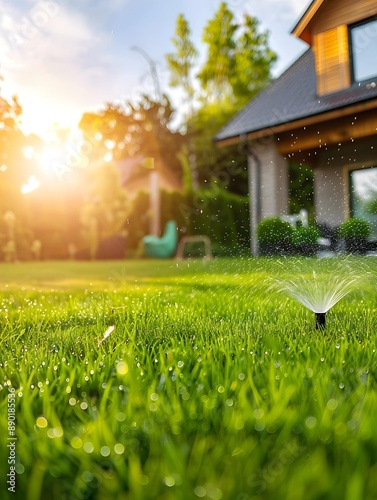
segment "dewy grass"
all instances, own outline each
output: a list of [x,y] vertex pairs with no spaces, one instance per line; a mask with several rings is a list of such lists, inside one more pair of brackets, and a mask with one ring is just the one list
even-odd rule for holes
[[[4,440],[0,452],[1,475],[0,498],[45,499],[196,499],[334,499],[371,500],[377,497],[376,375],[375,330],[377,306],[374,259],[354,258],[350,264],[356,273],[362,274],[367,261],[372,276],[330,310],[331,319],[325,332],[313,329],[310,312],[283,294],[269,289],[270,278],[286,280],[298,262],[267,259],[219,259],[210,263],[162,261],[87,263],[41,263],[0,266],[2,279],[0,299],[0,433]],[[7,446],[9,394],[15,394],[16,459],[16,493],[8,492],[10,450]],[[299,264],[302,273],[309,277],[316,265],[318,275],[331,275],[336,261],[319,262],[303,259]]]

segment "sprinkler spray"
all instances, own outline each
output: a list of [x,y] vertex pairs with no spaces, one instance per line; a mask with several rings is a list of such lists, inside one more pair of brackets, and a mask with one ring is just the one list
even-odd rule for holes
[[315,313],[315,323],[316,329],[324,329],[326,326],[326,313]]
[[314,270],[311,279],[302,274],[296,274],[286,280],[275,279],[275,285],[278,291],[287,294],[315,313],[315,328],[323,331],[326,327],[326,313],[341,299],[357,287],[361,277],[348,268],[350,267],[345,267],[342,261],[342,268],[335,268],[335,270],[339,269],[339,275],[326,273],[319,276]]

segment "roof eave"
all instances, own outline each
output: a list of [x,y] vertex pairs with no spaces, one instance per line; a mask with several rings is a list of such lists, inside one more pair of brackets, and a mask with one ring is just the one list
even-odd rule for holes
[[316,124],[341,117],[375,108],[376,108],[376,96],[365,101],[358,102],[335,109],[296,119],[264,128],[220,139],[215,139],[216,144],[221,147],[225,147],[230,145],[239,143],[246,140],[254,140],[272,136],[280,133],[289,131],[301,127]]
[[313,0],[299,20],[291,31],[291,33],[298,38],[300,38],[309,43],[310,38],[304,34],[307,27],[325,0]]

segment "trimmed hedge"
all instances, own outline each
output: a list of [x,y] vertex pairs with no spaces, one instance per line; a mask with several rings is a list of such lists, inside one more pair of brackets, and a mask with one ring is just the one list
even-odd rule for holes
[[338,236],[345,240],[346,247],[346,251],[349,253],[364,254],[368,248],[367,239],[371,233],[371,227],[369,222],[361,218],[353,217],[344,222],[339,226],[338,231]]
[[320,233],[318,229],[312,225],[308,227],[299,227],[295,229],[292,238],[293,248],[294,252],[304,256],[314,256],[317,251],[319,247],[318,242],[318,238],[320,238]]
[[284,255],[297,254],[305,256],[313,256],[318,249],[318,245],[317,241],[320,236],[319,230],[314,226],[294,228],[289,222],[284,221],[277,216],[267,218],[261,221],[257,228],[257,235],[260,254],[268,256],[277,255]]
[[257,231],[257,237],[259,245],[259,250],[262,255],[275,255],[288,254],[292,252],[293,246],[292,238],[295,230],[290,223],[282,220],[277,216],[273,217],[270,217],[263,220],[258,224]]

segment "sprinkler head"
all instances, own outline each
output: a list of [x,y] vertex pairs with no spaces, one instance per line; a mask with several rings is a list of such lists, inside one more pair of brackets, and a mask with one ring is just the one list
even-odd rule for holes
[[326,313],[315,313],[315,323],[316,329],[324,329],[326,326]]

